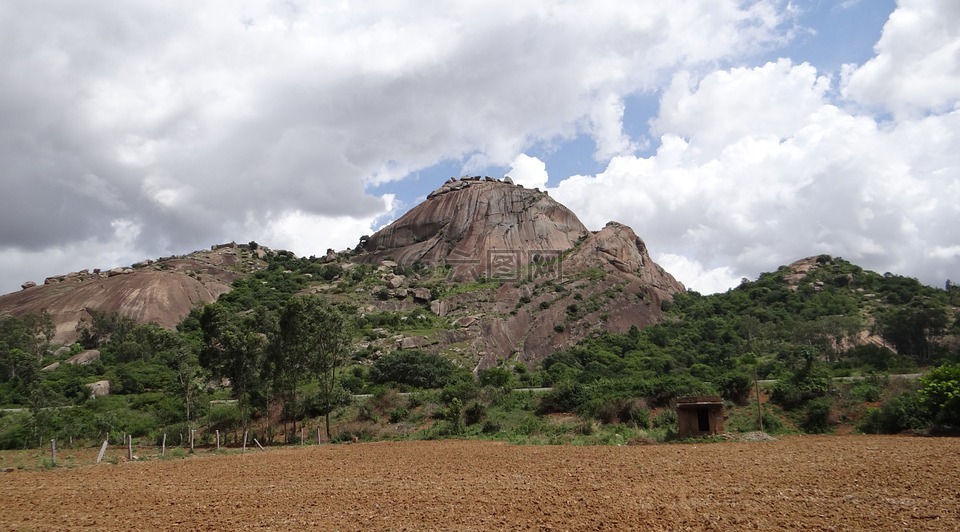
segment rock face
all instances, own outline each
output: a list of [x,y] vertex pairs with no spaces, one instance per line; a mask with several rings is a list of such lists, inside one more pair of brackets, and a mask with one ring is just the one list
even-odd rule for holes
[[[592,234],[571,211],[540,191],[526,189],[504,182],[468,178],[448,181],[419,205],[365,241],[362,253],[353,260],[375,265],[389,259],[406,268],[418,262],[435,267],[444,264],[450,267],[449,281],[485,280],[489,289],[460,291],[430,302],[431,311],[459,326],[461,334],[450,336],[451,341],[470,346],[452,348],[477,354],[477,368],[490,367],[509,357],[531,364],[601,328],[622,333],[634,326],[645,327],[662,320],[661,304],[685,288],[651,259],[644,243],[629,227],[613,222]],[[426,348],[443,352],[446,343],[442,340]]]
[[523,264],[539,252],[558,253],[571,248],[590,232],[571,211],[543,193],[496,181],[482,181],[469,178],[446,183],[423,202],[366,241],[363,254],[357,260],[374,264],[388,258],[403,266],[409,266],[418,261],[434,265],[444,263],[451,265],[454,280],[470,280]]
[[77,340],[76,326],[81,319],[90,319],[89,309],[120,313],[141,323],[153,322],[165,327],[173,327],[198,303],[215,301],[218,296],[230,290],[230,284],[241,275],[238,270],[259,268],[262,264],[250,250],[234,246],[196,253],[180,258],[165,258],[157,261],[143,262],[139,268],[118,268],[103,271],[95,270],[48,278],[46,284],[0,296],[0,314],[19,316],[38,313],[45,310],[50,314],[56,330],[54,343],[66,344]]

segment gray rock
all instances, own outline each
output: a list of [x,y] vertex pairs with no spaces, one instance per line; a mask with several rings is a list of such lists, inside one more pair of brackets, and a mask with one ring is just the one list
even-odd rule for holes
[[99,359],[101,354],[99,350],[85,350],[70,358],[65,361],[66,364],[77,365],[87,365]]
[[92,383],[85,384],[90,390],[92,399],[93,398],[110,395],[110,382],[106,380],[102,380]]
[[431,300],[431,291],[427,288],[421,287],[412,289],[412,294],[414,299],[421,302],[427,302]]

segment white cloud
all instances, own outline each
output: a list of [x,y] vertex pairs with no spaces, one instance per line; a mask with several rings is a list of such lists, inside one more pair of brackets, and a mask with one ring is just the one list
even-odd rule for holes
[[[148,256],[190,250],[239,237],[230,231],[249,220],[264,228],[275,222],[274,213],[300,213],[304,220],[321,219],[358,227],[383,211],[383,201],[367,190],[444,161],[468,159],[466,165],[505,165],[534,143],[585,134],[596,137],[599,158],[630,153],[634,147],[622,131],[622,101],[628,94],[656,89],[677,68],[697,69],[784,42],[786,13],[780,0],[688,0],[680,2],[539,2],[475,1],[435,4],[377,1],[357,3],[238,2],[222,0],[199,3],[182,0],[162,3],[135,1],[114,5],[33,2],[0,4],[0,182],[7,196],[0,215],[0,292],[13,287],[3,256],[38,253],[53,257],[59,249],[78,249],[77,264],[92,262],[78,242],[110,240],[110,220],[133,219],[142,229],[136,243]],[[106,192],[101,201],[88,201],[92,187]],[[80,195],[65,190],[64,181],[86,188]]]
[[721,292],[739,284],[741,279],[732,273],[729,267],[723,266],[707,269],[700,263],[684,256],[668,253],[656,255],[655,261],[678,280],[682,279],[687,289],[706,294]]
[[248,220],[248,224],[237,232],[249,236],[250,239],[277,249],[289,250],[301,256],[323,255],[328,248],[337,251],[354,248],[358,243],[361,235],[369,235],[377,230],[377,221],[395,212],[395,198],[391,195],[387,195],[383,198],[384,210],[366,218],[321,216],[299,211],[284,212],[262,227],[252,220]]
[[849,64],[844,72],[843,96],[871,106],[875,106],[899,116],[913,116],[924,113],[949,111],[957,107],[960,97],[960,4],[954,0],[899,0],[898,7],[884,26],[882,37],[875,47],[877,55],[861,67]]
[[545,163],[538,158],[529,156],[525,154],[520,154],[513,160],[508,174],[514,182],[528,188],[538,188],[545,187],[548,180],[548,176]]
[[873,116],[843,110],[829,101],[828,81],[811,67],[783,60],[751,69],[737,68],[708,74],[695,83],[680,75],[664,94],[655,127],[662,135],[658,152],[650,157],[618,156],[597,176],[575,176],[561,182],[551,195],[573,208],[590,227],[598,228],[609,218],[632,225],[654,251],[674,265],[682,282],[722,288],[722,282],[751,277],[806,256],[827,253],[844,257],[869,268],[908,274],[938,286],[956,266],[949,245],[960,240],[960,210],[944,193],[957,189],[960,160],[960,111],[881,124]]

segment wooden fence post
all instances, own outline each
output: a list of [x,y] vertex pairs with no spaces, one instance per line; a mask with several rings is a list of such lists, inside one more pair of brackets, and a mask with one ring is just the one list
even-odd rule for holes
[[195,434],[196,430],[191,428],[190,433],[190,450],[192,454],[194,450],[194,446]]
[[52,462],[55,466],[56,464],[57,459],[56,452],[56,442],[55,438],[51,440],[51,456]]
[[127,440],[128,448],[128,460],[132,460],[133,459],[132,440],[132,435],[128,435],[128,442]]
[[217,430],[215,431],[216,439],[216,450],[219,451],[220,449],[220,437],[219,430]]
[[242,451],[244,452],[246,451],[248,435],[248,431],[246,430],[244,431],[243,442]]
[[253,441],[255,442],[255,443],[262,451],[265,450],[263,447],[255,437]]
[[317,431],[317,442],[318,446],[321,445],[321,430],[318,426]]
[[165,432],[163,435],[161,452],[161,456],[165,456],[166,438],[167,436]]

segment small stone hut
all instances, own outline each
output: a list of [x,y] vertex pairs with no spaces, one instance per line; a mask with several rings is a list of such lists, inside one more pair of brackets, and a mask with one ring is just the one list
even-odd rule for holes
[[724,430],[723,425],[723,399],[718,396],[691,396],[677,398],[676,405],[678,420],[678,432],[680,437],[685,437],[722,434]]

